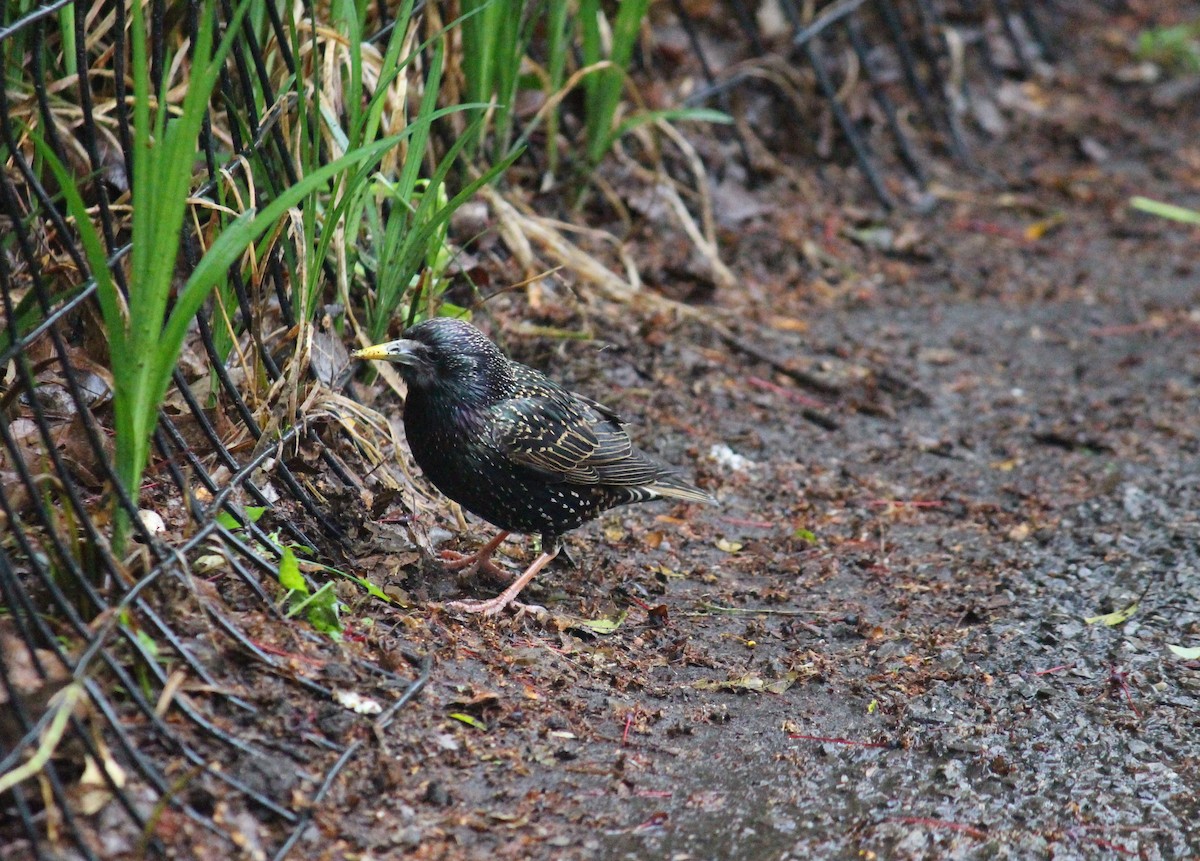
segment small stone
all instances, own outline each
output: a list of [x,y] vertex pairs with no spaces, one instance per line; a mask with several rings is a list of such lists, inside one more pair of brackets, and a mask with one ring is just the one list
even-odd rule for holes
[[450,805],[451,799],[448,791],[439,783],[435,781],[431,781],[427,786],[422,798],[423,801],[438,806],[445,807]]
[[394,845],[408,849],[413,849],[420,845],[422,838],[422,832],[420,828],[414,825],[409,825],[397,829],[392,836],[392,841]]

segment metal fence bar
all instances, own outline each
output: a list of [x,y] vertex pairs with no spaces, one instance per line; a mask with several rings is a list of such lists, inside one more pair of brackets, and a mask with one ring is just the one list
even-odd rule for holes
[[818,85],[825,96],[836,120],[844,136],[853,150],[854,156],[877,199],[887,208],[894,208],[895,201],[887,190],[879,173],[872,162],[867,146],[837,96],[837,90],[819,53],[814,38],[803,42],[801,48],[815,74]]
[[[83,675],[93,717],[133,773],[172,807],[228,842],[220,827],[185,801],[163,773],[163,749],[285,823],[298,821],[296,812],[232,775],[207,769],[213,753],[200,750],[157,715],[152,695],[167,689],[167,672],[128,625],[136,624],[190,676],[216,690],[221,680],[196,656],[174,620],[162,615],[148,586],[166,572],[185,582],[179,563],[206,542],[219,542],[230,559],[230,570],[277,619],[283,617],[261,583],[277,571],[250,542],[269,548],[271,540],[261,528],[245,519],[245,540],[209,519],[222,507],[236,511],[234,491],[266,506],[267,498],[249,477],[276,445],[245,463],[229,452],[180,373],[173,380],[209,451],[203,457],[192,450],[170,416],[162,415],[153,441],[156,458],[146,476],[161,475],[162,494],[179,494],[189,517],[200,524],[192,539],[173,554],[160,547],[137,515],[137,506],[117,481],[85,387],[72,361],[68,339],[94,301],[94,280],[54,294],[42,273],[39,243],[49,237],[82,274],[89,268],[52,193],[45,189],[14,138],[8,89],[0,90],[0,146],[13,168],[0,177],[0,208],[9,218],[13,256],[0,255],[0,311],[4,318],[2,362],[16,371],[9,388],[0,392],[0,406],[19,407],[56,486],[57,502],[77,523],[89,549],[87,560],[76,559],[76,547],[65,539],[59,514],[47,507],[43,472],[27,463],[9,422],[0,415],[0,463],[14,476],[11,490],[0,486],[0,514],[12,535],[0,544],[0,592],[15,634],[32,649],[45,646],[66,661],[58,644],[64,625],[75,642],[87,645],[73,673]],[[132,179],[132,135],[127,111],[115,110],[115,147],[106,151],[98,126],[88,38],[105,39],[115,73],[116,104],[126,105],[126,7],[119,3],[105,33],[85,35],[83,7],[75,18],[75,61],[81,71],[71,93],[82,109],[77,131],[89,177],[81,183],[97,217],[116,282],[123,285],[122,259],[129,249],[118,228],[104,169],[115,162]],[[90,517],[91,501],[54,445],[59,418],[50,415],[38,396],[44,375],[51,375],[73,404],[97,474],[131,516],[135,539],[146,549],[149,575],[130,585],[123,564],[109,554],[104,533]],[[238,153],[251,156],[266,145],[261,162],[274,181],[260,187],[268,195],[296,180],[276,112],[264,127],[255,117],[250,75],[269,93],[269,76],[249,26],[232,64],[222,69],[225,102],[250,114],[253,139]],[[0,60],[9,68],[11,50],[31,51],[31,91],[50,149],[71,164],[56,124],[45,64],[48,16],[69,4],[60,2],[40,7],[0,30]],[[60,837],[82,858],[96,857],[70,802],[66,776],[51,761],[43,775],[46,797],[57,809]],[[213,722],[203,706],[178,697],[170,706],[193,730],[197,743],[221,745],[251,759],[263,751]],[[13,815],[12,830],[39,857],[49,848],[38,811],[43,799],[18,784],[2,802]],[[38,741],[37,730],[53,713],[26,710],[0,657],[0,689],[7,693],[19,742],[3,760],[12,765]],[[278,462],[272,478],[328,532],[341,533],[284,463]],[[225,402],[252,435],[259,435],[252,413],[220,361],[212,362]],[[283,672],[283,666],[253,644],[236,624],[208,608],[221,634],[258,659],[265,671]],[[154,1],[150,9],[152,75],[165,75],[166,3]],[[219,149],[206,127],[207,193],[215,190],[224,158],[236,174],[243,163]],[[133,799],[105,773],[108,790],[136,833],[149,826]],[[254,331],[256,323],[249,292],[234,272],[234,289],[245,330]],[[84,724],[72,719],[66,731],[94,761],[102,758]],[[294,69],[285,26],[273,2],[267,13],[286,63]],[[313,734],[312,743],[341,757],[324,779],[327,788],[349,756],[340,748]],[[289,313],[283,268],[273,259],[270,278],[285,314]],[[329,698],[330,690],[314,679],[283,673],[314,697]],[[248,715],[258,713],[253,703],[231,691],[216,695]],[[299,524],[283,518],[278,525],[295,542],[312,543]],[[190,486],[193,481],[221,501],[210,510],[200,505]],[[210,455],[231,473],[228,482],[215,481],[205,464]],[[259,341],[261,363],[272,381],[283,373]],[[27,286],[20,311],[9,288],[18,274]],[[197,323],[209,358],[217,355],[203,316]],[[47,360],[32,364],[27,353],[33,344],[45,345]],[[159,856],[167,849],[151,834],[145,850]],[[26,224],[45,224],[48,235],[32,237]],[[334,480],[353,478],[335,458]],[[127,692],[119,709],[109,699],[112,689]],[[193,37],[198,4],[187,10]],[[12,566],[9,547],[22,559],[20,571]],[[38,567],[46,563],[61,573],[51,578]],[[134,714],[138,740],[125,727]],[[97,633],[90,624],[101,617],[109,619]],[[46,618],[62,620],[58,631],[46,626]],[[276,745],[280,753],[295,754],[292,746]]]
[[927,182],[926,173],[914,151],[908,135],[901,128],[894,104],[873,69],[868,49],[868,45],[860,24],[855,17],[846,18],[845,25],[852,47],[868,81],[872,97],[883,113],[890,133],[903,162],[911,174],[923,188]]

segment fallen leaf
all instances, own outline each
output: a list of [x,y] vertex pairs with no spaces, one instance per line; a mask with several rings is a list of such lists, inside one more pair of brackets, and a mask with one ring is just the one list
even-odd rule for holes
[[1123,624],[1137,611],[1139,605],[1135,602],[1124,609],[1107,614],[1084,618],[1085,623],[1089,625],[1098,624],[1103,624],[1111,627]]
[[793,533],[792,537],[806,542],[812,544],[816,544],[818,543],[816,535],[811,531],[802,527],[798,527]]
[[604,528],[604,533],[605,537],[609,542],[616,543],[621,541],[626,535],[626,531],[619,526],[615,525],[609,525]]
[[448,714],[451,719],[459,721],[467,725],[482,731],[487,731],[487,725],[482,721],[470,715],[458,712]]
[[793,670],[777,679],[765,680],[759,676],[749,675],[729,680],[700,680],[692,684],[694,689],[701,690],[716,691],[723,690],[737,692],[763,692],[781,694],[787,691],[799,677],[800,673]]
[[1048,233],[1065,223],[1067,219],[1065,213],[1056,213],[1050,217],[1033,223],[1027,226],[1024,231],[1025,238],[1029,240],[1034,241],[1041,239]]
[[[102,767],[91,755],[85,756],[85,767],[76,789],[77,812],[90,816],[97,814],[110,802],[113,796],[109,782],[118,789],[123,788],[126,782],[125,772],[109,753],[106,747],[100,751],[104,756]],[[106,781],[101,768],[109,776]]]
[[769,325],[778,330],[783,331],[801,333],[807,332],[809,328],[809,324],[807,321],[778,315],[772,315],[769,319]]
[[308,588],[299,570],[299,564],[296,556],[291,547],[285,547],[279,563],[279,582],[286,589],[307,593]]
[[582,629],[598,635],[608,635],[613,633],[621,626],[627,615],[627,611],[624,611],[614,618],[604,618],[588,620],[582,619],[572,622],[570,628]]
[[222,568],[226,566],[227,561],[224,555],[217,553],[203,555],[197,558],[192,565],[192,573],[200,575],[204,575]]
[[[223,510],[218,513],[217,518],[218,524],[232,531],[238,530],[242,528],[242,523],[235,517],[227,511]],[[266,508],[262,506],[245,506],[243,509],[246,519],[251,523],[255,523],[260,519]]]

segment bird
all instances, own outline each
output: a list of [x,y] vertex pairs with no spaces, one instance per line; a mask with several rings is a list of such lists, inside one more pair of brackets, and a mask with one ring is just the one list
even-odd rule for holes
[[351,358],[395,363],[407,387],[402,418],[408,445],[418,466],[438,491],[501,531],[474,555],[447,554],[449,568],[475,568],[501,573],[489,557],[511,532],[541,536],[541,554],[495,599],[447,602],[446,609],[493,616],[513,604],[523,588],[561,552],[563,535],[617,506],[665,498],[713,504],[713,497],[684,479],[678,472],[634,446],[619,414],[591,398],[564,388],[539,371],[508,358],[480,329],[460,318],[432,317],[406,329],[400,339],[360,349]]

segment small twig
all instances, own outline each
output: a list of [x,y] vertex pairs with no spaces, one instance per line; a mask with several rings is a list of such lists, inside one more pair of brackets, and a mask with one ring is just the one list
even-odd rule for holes
[[841,429],[841,423],[830,415],[808,407],[803,407],[800,411],[800,415],[811,423],[816,425],[824,430],[835,431]]
[[941,828],[960,832],[979,840],[987,839],[987,833],[979,828],[961,823],[945,820],[921,817],[889,817],[886,821],[917,825],[921,825],[932,828]]
[[653,828],[660,827],[666,823],[669,817],[665,811],[657,811],[640,824],[634,827],[633,832],[646,830]]
[[283,861],[305,832],[312,818],[314,810],[322,803],[331,789],[336,778],[350,761],[364,745],[363,740],[356,740],[341,755],[328,772],[314,797],[300,816],[289,837],[274,856],[274,861]]
[[780,396],[800,404],[822,410],[826,405],[822,402],[802,394],[799,392],[755,376],[748,376],[745,381],[751,386]]
[[883,742],[868,742],[836,737],[827,737],[797,733],[789,733],[788,738],[793,739],[860,747],[869,748],[890,749],[894,747],[893,743]]
[[[1097,338],[1126,336],[1139,334],[1167,329],[1173,321],[1167,317],[1152,317],[1151,319],[1129,324],[1117,324],[1100,327],[1095,327],[1088,330],[1089,335]],[[1168,331],[1168,336],[1172,333]]]
[[732,348],[756,360],[768,365],[777,372],[783,374],[805,387],[823,394],[840,395],[844,392],[842,387],[802,369],[795,367],[789,363],[774,356],[759,347],[744,340],[723,325],[714,327],[714,331]]
[[772,521],[758,520],[728,516],[722,516],[718,519],[735,526],[759,529],[770,529],[774,528],[778,525]]
[[383,740],[383,733],[391,724],[394,720],[396,713],[415,697],[427,684],[431,676],[432,668],[432,659],[431,655],[418,656],[405,650],[401,654],[410,665],[419,670],[417,678],[412,681],[398,700],[390,706],[376,719],[373,728],[377,740],[382,746]]
[[1051,429],[1051,430],[1035,432],[1031,435],[1033,440],[1041,444],[1070,451],[1086,451],[1102,453],[1110,453],[1114,451],[1112,446],[1096,438],[1070,434]]
[[1142,715],[1136,706],[1132,698],[1130,689],[1126,681],[1126,673],[1117,670],[1115,664],[1110,667],[1110,682],[1117,684],[1123,693],[1129,706],[1139,721],[1142,721]]
[[636,706],[627,712],[626,719],[621,741],[622,746],[628,745],[628,738],[631,731],[638,708]]
[[707,602],[701,602],[701,608],[711,613],[730,615],[767,615],[790,616],[825,615],[832,615],[834,611],[772,609],[768,608],[744,608],[730,607]]
[[1135,855],[1140,853],[1130,848],[1101,837],[1095,837],[1079,833],[1086,830],[1094,830],[1107,827],[1082,825],[1066,829],[1063,833],[1068,837],[1077,842],[1092,844],[1108,850],[1128,855]]
[[326,665],[327,661],[296,652],[289,651],[277,646],[256,640],[252,638],[247,638],[247,642],[266,654],[285,658],[320,669]]
[[1021,229],[978,219],[957,219],[950,226],[957,231],[979,233],[990,236],[1002,237],[1021,244],[1029,244],[1035,241],[1025,234]]
[[629,600],[648,613],[655,609],[652,605],[633,594],[627,589],[619,586],[617,590],[621,593],[623,597]]
[[1102,848],[1128,855],[1134,855],[1138,854],[1135,850],[1102,838],[1092,837],[1076,837],[1075,839],[1085,842],[1094,844]]
[[748,377],[747,382],[754,386],[782,396],[800,405],[800,415],[807,420],[826,430],[838,430],[841,426],[840,422],[828,413],[820,402],[796,392],[757,377]]

